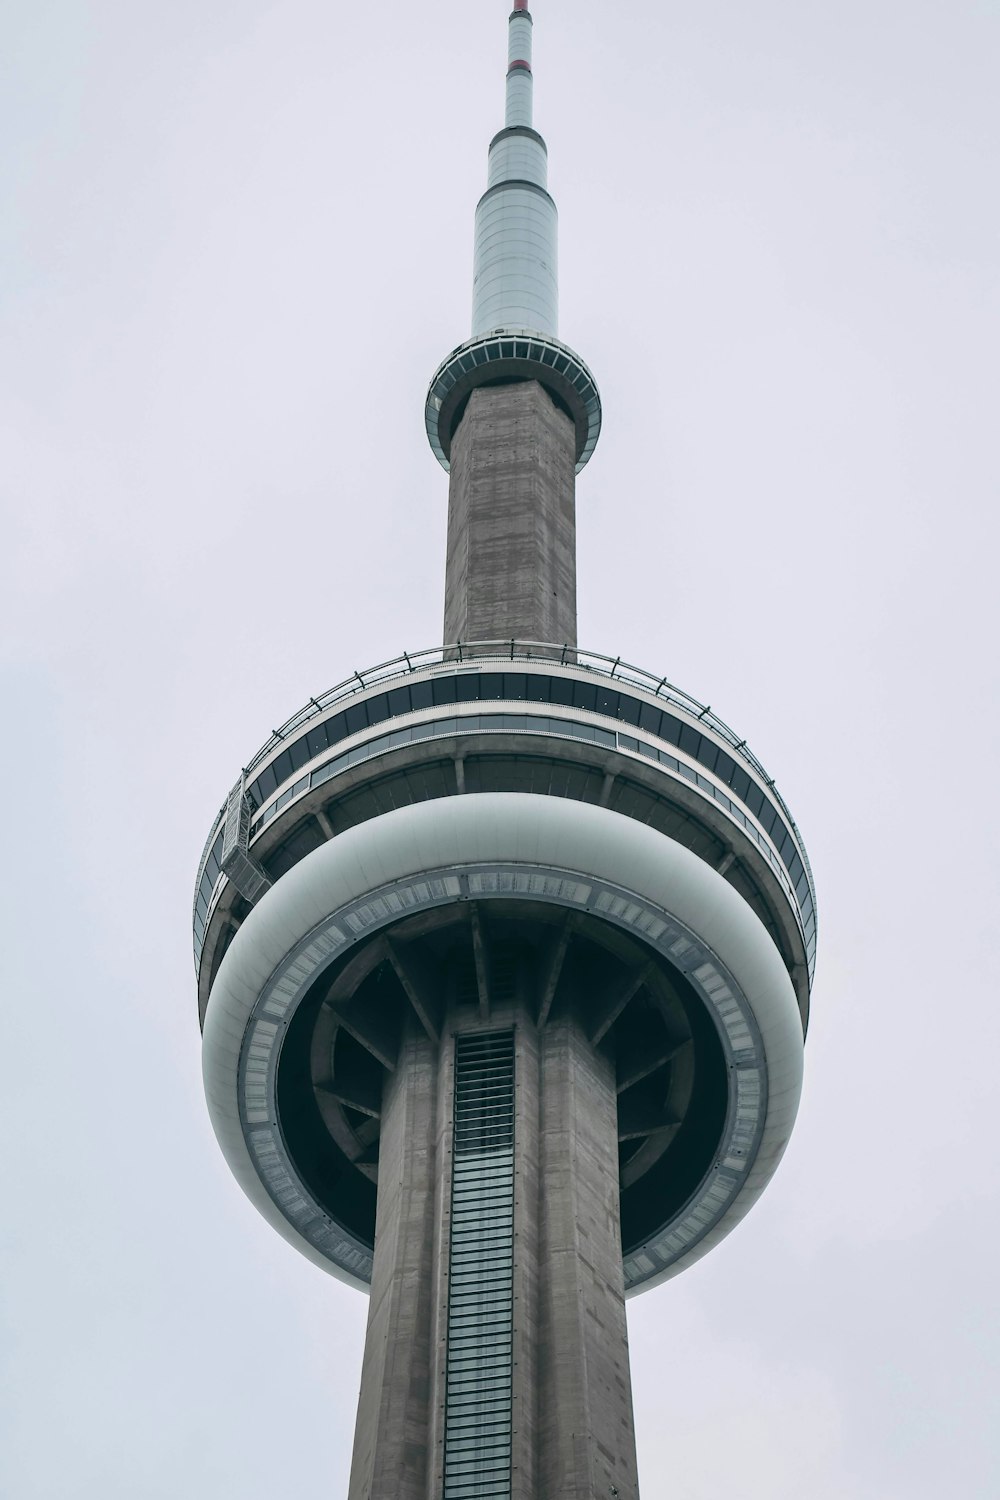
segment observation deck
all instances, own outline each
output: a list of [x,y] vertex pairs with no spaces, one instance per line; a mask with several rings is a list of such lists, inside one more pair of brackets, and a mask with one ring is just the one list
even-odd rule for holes
[[[571,1006],[593,1044],[613,1059],[617,1078],[622,1227],[627,1290],[661,1279],[713,1244],[757,1195],[746,1188],[763,1155],[775,1067],[745,975],[767,963],[795,995],[800,1054],[816,938],[815,894],[805,849],[789,810],[749,747],[715,713],[666,681],[611,657],[548,643],[492,641],[415,651],[359,674],[306,705],[249,761],[212,828],[199,869],[194,908],[195,955],[210,1094],[228,1101],[214,1123],[238,1178],[273,1223],[328,1269],[362,1284],[371,1276],[382,1088],[394,1065],[408,1014],[436,1040],[446,1007],[473,1006],[484,1020],[525,1006],[537,1024]],[[727,965],[707,931],[721,900],[730,927],[746,920],[748,941]],[[213,1018],[227,1035],[210,1044]]]

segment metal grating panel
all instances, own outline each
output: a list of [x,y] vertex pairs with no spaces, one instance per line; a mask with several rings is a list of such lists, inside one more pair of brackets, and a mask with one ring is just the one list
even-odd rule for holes
[[444,1500],[511,1500],[514,1127],[514,1034],[506,1031],[456,1037],[454,1124],[444,1459]]
[[247,901],[254,903],[270,888],[271,882],[263,868],[248,853],[251,822],[251,807],[245,792],[245,773],[230,792],[226,808],[220,865],[223,871]]

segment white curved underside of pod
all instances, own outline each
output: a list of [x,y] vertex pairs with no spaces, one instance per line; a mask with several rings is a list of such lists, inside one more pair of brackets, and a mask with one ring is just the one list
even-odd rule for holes
[[427,872],[491,866],[555,869],[602,881],[667,914],[695,934],[734,980],[755,1021],[766,1072],[766,1108],[755,1151],[733,1201],[697,1242],[680,1251],[670,1267],[642,1282],[642,1291],[692,1264],[728,1234],[756,1202],[776,1169],[791,1134],[801,1091],[803,1056],[802,1031],[792,984],[769,935],[746,902],[718,873],[691,852],[644,825],[605,809],[561,799],[518,793],[490,793],[443,799],[399,809],[346,831],[303,859],[267,892],[237,932],[216,977],[207,1010],[203,1046],[204,1081],[213,1127],[229,1166],[249,1198],[273,1227],[319,1266],[358,1286],[365,1283],[331,1262],[289,1222],[265,1188],[248,1149],[239,1107],[239,1068],[244,1039],[262,992],[292,950],[332,915],[366,895]]

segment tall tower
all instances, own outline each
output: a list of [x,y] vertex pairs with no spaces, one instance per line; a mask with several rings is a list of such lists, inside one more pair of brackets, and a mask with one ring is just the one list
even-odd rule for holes
[[349,1500],[577,1500],[638,1495],[624,1299],[676,1274],[715,1246],[756,1202],[780,1160],[797,1112],[816,927],[812,876],[795,822],[743,738],[664,678],[576,645],[575,484],[600,435],[601,399],[587,365],[557,338],[556,209],[547,187],[547,147],[532,123],[531,14],[518,0],[509,21],[506,124],[490,145],[488,187],[477,208],[472,336],[445,359],[431,381],[425,415],[431,448],[450,475],[444,643],[354,675],[301,710],[256,755],[233,788],[210,833],[197,876],[194,927],[206,1090],[215,1132],[237,1180],[265,1218],[307,1258],[371,1294]]

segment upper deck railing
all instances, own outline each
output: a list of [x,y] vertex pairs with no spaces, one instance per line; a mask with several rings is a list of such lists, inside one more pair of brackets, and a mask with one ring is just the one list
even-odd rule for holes
[[309,702],[275,731],[244,768],[247,779],[283,744],[305,726],[338,705],[374,687],[436,667],[485,661],[522,661],[564,665],[604,679],[630,685],[684,711],[719,736],[770,789],[796,832],[795,822],[769,774],[741,736],[707,706],[664,677],[659,677],[618,657],[553,643],[512,640],[458,643],[409,652],[352,675]]

